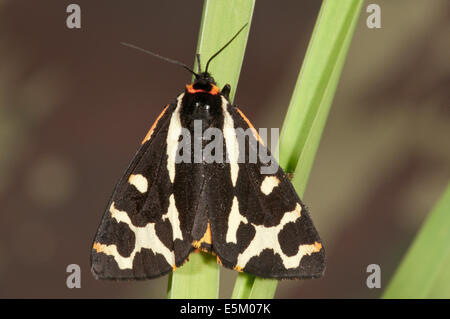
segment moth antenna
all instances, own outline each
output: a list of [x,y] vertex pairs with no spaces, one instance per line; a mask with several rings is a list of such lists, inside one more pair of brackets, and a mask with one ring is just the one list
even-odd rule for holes
[[129,43],[121,42],[122,45],[132,48],[145,53],[151,55],[155,57],[163,60],[170,63],[178,65],[184,68],[195,76],[196,78],[200,75],[196,73],[186,65],[183,63],[179,61],[168,58],[155,53],[144,49]]
[[198,67],[198,72],[200,75],[201,71],[201,66],[200,59],[200,55],[198,52],[196,55]]
[[241,32],[248,24],[249,23],[245,23],[241,28],[226,44],[218,51],[212,56],[211,56],[206,65],[205,73],[207,73],[210,62],[217,56],[233,41]]

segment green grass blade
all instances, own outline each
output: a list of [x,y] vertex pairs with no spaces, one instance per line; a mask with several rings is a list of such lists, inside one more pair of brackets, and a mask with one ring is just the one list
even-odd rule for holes
[[[220,88],[229,83],[231,87],[230,100],[233,100],[237,85],[247,42],[255,1],[251,0],[205,0],[202,17],[197,53],[200,53],[202,68],[206,67],[207,60],[225,44],[229,41],[232,37],[245,23],[249,24],[228,47],[210,63],[208,72],[213,76]],[[201,253],[199,254],[191,254],[190,261],[176,271],[169,277],[168,298],[219,298],[219,268],[216,262],[216,257]]]
[[201,56],[202,69],[206,67],[207,60],[232,38],[233,35],[243,26],[248,23],[247,27],[238,36],[228,47],[211,62],[208,72],[212,74],[219,87],[223,87],[226,83],[231,85],[230,102],[234,98],[243,60],[255,3],[255,0],[205,0],[204,5],[200,34],[197,51]]
[[[295,170],[293,184],[299,195],[303,195],[309,175],[320,140],[345,59],[359,16],[363,1],[358,0],[350,1],[324,1],[321,8],[296,85],[282,129],[279,149],[280,165],[288,172]],[[239,295],[243,298],[273,298],[279,281],[267,279],[256,278],[248,295]],[[239,284],[244,285],[243,278]],[[249,281],[254,279],[248,276]]]
[[[336,8],[338,2],[332,1],[324,4],[322,8],[325,12],[325,6],[329,6],[327,11],[321,19],[326,20],[331,22],[325,27],[328,31],[322,32],[321,44],[316,47],[316,51],[323,52],[330,37],[329,33],[335,28],[341,27],[339,32],[335,32],[340,36],[333,37],[336,41],[334,45],[330,44],[327,50],[330,51],[328,63],[319,57],[307,57],[312,60],[309,67],[313,70],[321,64],[324,72],[320,77],[319,83],[311,83],[311,85],[317,87],[321,93],[313,99],[309,105],[305,105],[301,99],[302,95],[300,87],[298,95],[293,95],[300,100],[292,104],[299,107],[299,112],[302,112],[303,108],[309,108],[311,113],[316,113],[312,122],[305,122],[305,129],[310,128],[303,143],[297,149],[300,153],[294,152],[291,155],[294,163],[296,154],[299,154],[293,177],[292,182],[298,194],[303,197],[322,134],[339,80],[341,73],[360,13],[363,1],[360,1],[349,1],[340,3],[339,9],[340,13]],[[295,122],[290,119],[288,114],[283,127],[288,134],[295,130]],[[342,20],[338,24],[337,17],[328,16],[329,14],[341,16]],[[298,80],[301,84],[305,79],[300,75]],[[307,82],[303,91],[308,91]],[[345,3],[347,7],[342,6]]]
[[387,299],[392,298],[450,298],[450,190],[450,183],[444,193],[433,209],[416,237],[382,297]]
[[247,299],[251,292],[255,278],[255,276],[243,273],[239,273],[235,282],[231,298],[234,299]]
[[[357,22],[363,1],[359,0],[331,1],[325,0],[322,5],[293,94],[283,125],[280,136],[279,155],[279,163],[288,172],[294,171],[310,133],[314,122],[318,116],[320,107],[329,104],[334,94],[334,90],[337,84],[342,66],[345,60],[346,53]],[[329,112],[323,111],[322,118]]]
[[192,253],[187,263],[175,271],[169,279],[169,285],[168,298],[173,299],[211,299],[218,298],[219,294],[219,271],[215,257],[209,254],[203,253]]
[[273,299],[278,285],[278,280],[270,279],[265,279],[256,277],[253,285],[249,297],[248,295],[248,299]]
[[[427,297],[433,299],[450,299],[450,270],[449,272],[450,266],[450,254],[447,254],[447,258],[443,261],[442,266]],[[450,205],[447,205],[447,212],[450,208]]]

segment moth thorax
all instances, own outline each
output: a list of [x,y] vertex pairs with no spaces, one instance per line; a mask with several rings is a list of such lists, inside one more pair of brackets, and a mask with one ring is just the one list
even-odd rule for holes
[[193,88],[196,90],[201,90],[207,92],[211,91],[213,86],[212,86],[211,82],[207,81],[198,81],[193,84]]

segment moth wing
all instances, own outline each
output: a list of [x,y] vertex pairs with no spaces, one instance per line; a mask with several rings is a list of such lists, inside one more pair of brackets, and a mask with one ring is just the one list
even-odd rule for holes
[[172,118],[179,108],[180,101],[178,105],[172,104],[167,106],[155,122],[144,139],[133,160],[116,186],[101,222],[95,237],[91,255],[91,270],[96,278],[105,279],[146,279],[158,277],[168,273],[185,262],[192,248],[190,240],[186,240],[190,235],[186,228],[185,222],[175,203],[172,183],[169,175],[167,150],[168,144],[168,133]]
[[[267,149],[249,121],[240,110],[224,102],[224,138],[230,164],[224,165],[215,164],[211,166],[211,178],[208,188],[208,205],[212,208],[210,216],[213,249],[224,266],[265,278],[315,278],[323,275],[325,264],[324,248],[307,210],[294,189],[288,178]],[[247,130],[245,138],[234,137],[226,133],[227,126]],[[236,150],[236,145],[240,146],[239,154],[242,155],[242,145],[245,144],[245,161],[234,163],[237,156],[230,153],[230,148]],[[258,152],[258,148],[270,158],[271,163],[276,163],[276,167],[270,170],[270,163],[263,161]],[[251,163],[249,153],[256,152],[256,161]],[[262,173],[261,168],[266,168],[266,172]]]

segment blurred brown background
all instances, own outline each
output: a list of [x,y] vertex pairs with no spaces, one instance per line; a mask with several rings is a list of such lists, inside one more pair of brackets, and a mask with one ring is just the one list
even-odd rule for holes
[[[145,133],[164,105],[171,101],[190,80],[190,75],[182,69],[121,46],[118,42],[127,41],[189,64],[193,62],[203,3],[199,1],[76,1],[82,8],[82,29],[70,30],[65,26],[67,1],[2,1],[0,9],[0,297],[38,298],[123,297],[150,298],[166,296],[167,277],[145,282],[118,283],[94,281],[89,269],[89,257],[92,240],[114,186],[133,155]],[[380,2],[382,13],[382,29],[367,29],[366,1],[350,50],[304,199],[311,209],[313,218],[327,248],[328,262],[326,276],[319,280],[281,282],[277,292],[278,298],[378,298],[419,227],[448,182],[450,175],[450,1],[401,0]],[[279,1],[257,0],[246,55],[235,101],[257,127],[280,127],[297,77],[321,1]],[[368,289],[365,285],[367,264],[380,264],[382,272],[382,289]],[[73,262],[82,268],[81,289],[67,289],[65,267]],[[221,297],[230,296],[235,272],[223,270],[222,287]]]

